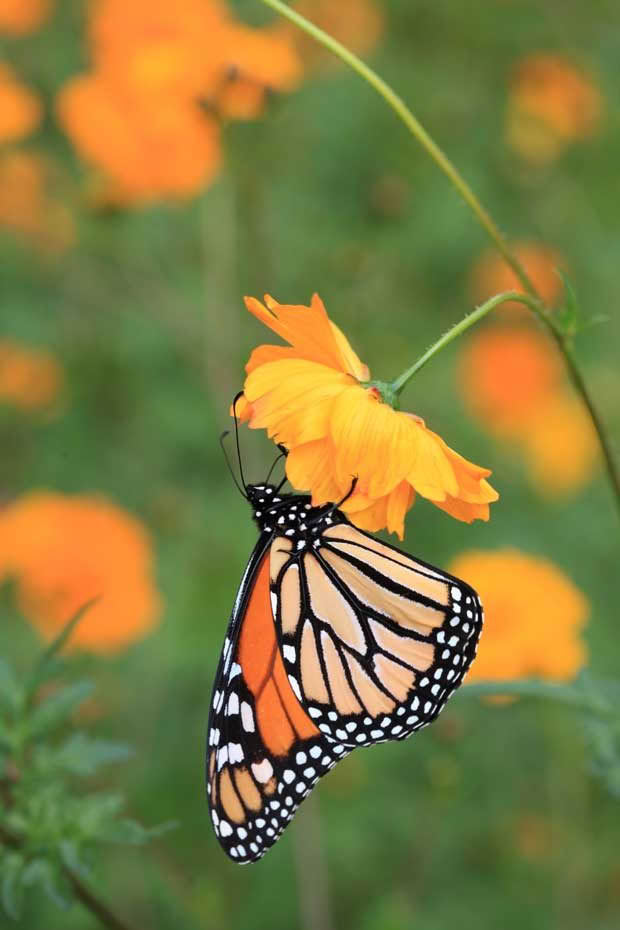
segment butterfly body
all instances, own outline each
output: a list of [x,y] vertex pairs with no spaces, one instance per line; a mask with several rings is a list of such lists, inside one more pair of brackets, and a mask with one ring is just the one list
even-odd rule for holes
[[223,848],[236,862],[255,861],[273,844],[316,782],[352,749],[394,739],[402,740],[432,722],[462,679],[475,654],[482,623],[482,610],[475,592],[464,583],[356,529],[341,511],[330,505],[314,508],[308,495],[280,495],[273,485],[248,486],[245,491],[261,534],[239,587],[218,669],[210,713],[207,752],[207,787],[214,829]]

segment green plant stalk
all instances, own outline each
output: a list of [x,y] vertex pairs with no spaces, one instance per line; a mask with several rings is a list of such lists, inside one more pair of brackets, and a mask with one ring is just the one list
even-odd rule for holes
[[425,366],[431,359],[445,348],[452,342],[485,317],[498,306],[506,302],[520,299],[522,295],[513,291],[504,292],[494,296],[482,304],[452,327],[423,354],[414,364],[391,383],[390,387],[394,394],[398,395],[419,370]]
[[[372,69],[342,44],[280,0],[260,0],[266,5],[289,20],[320,44],[329,50],[366,81],[384,100],[445,175],[472,211],[520,282],[527,294],[512,297],[526,304],[549,331],[564,359],[572,381],[585,405],[599,440],[609,480],[620,512],[620,475],[603,424],[564,334],[542,302],[534,285],[523,266],[511,250],[499,228],[466,181],[398,94]],[[428,359],[423,356],[416,365],[418,370]],[[441,340],[441,348],[448,343]]]

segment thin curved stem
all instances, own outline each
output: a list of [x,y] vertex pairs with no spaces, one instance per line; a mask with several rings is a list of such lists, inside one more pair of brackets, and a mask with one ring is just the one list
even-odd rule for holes
[[292,22],[339,58],[376,90],[447,177],[473,212],[527,292],[538,297],[537,290],[521,263],[511,250],[505,238],[488,212],[464,178],[398,94],[371,68],[342,44],[280,0],[262,0],[262,2]]
[[393,392],[398,395],[418,371],[423,367],[437,354],[457,338],[481,320],[495,308],[505,302],[519,299],[522,295],[517,292],[503,292],[489,299],[452,327],[438,340],[408,369],[396,379],[391,385]]

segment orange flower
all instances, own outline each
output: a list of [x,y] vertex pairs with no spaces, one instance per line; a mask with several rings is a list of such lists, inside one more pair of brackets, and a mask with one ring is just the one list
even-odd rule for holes
[[186,197],[196,194],[213,179],[219,169],[220,155],[219,130],[215,122],[203,115],[196,104],[164,96],[146,100],[122,95],[101,77],[93,75],[75,78],[66,85],[59,97],[57,105],[60,122],[78,150],[108,177],[111,187],[110,197],[120,203],[143,203],[165,196]]
[[555,350],[548,338],[533,327],[502,325],[478,329],[469,339],[462,351],[459,369],[459,381],[464,400],[471,413],[497,435],[518,437],[529,431],[532,419],[552,392],[556,390],[562,379],[562,368]]
[[591,79],[568,60],[556,55],[540,53],[529,56],[519,62],[512,76],[509,96],[506,131],[507,144],[519,155],[533,162],[547,162],[557,157],[569,142],[592,136],[601,118],[602,104],[600,92]]
[[293,43],[280,27],[257,29],[232,23],[224,31],[219,56],[220,62],[205,95],[213,102],[222,116],[234,119],[246,119],[257,118],[263,108],[267,91],[287,92],[293,90],[301,79],[302,67]]
[[547,495],[556,497],[575,491],[587,483],[595,473],[599,460],[599,444],[590,419],[581,400],[565,391],[559,391],[549,396],[539,407],[530,422],[528,431],[523,435],[523,446],[533,484]]
[[[523,241],[514,244],[513,251],[525,269],[544,302],[549,306],[553,306],[562,294],[562,281],[556,270],[564,268],[566,264],[560,253],[546,245]],[[505,291],[516,291],[523,294],[523,288],[513,271],[496,251],[490,249],[484,251],[472,269],[470,280],[472,296],[475,303],[481,303],[495,294]],[[515,302],[507,302],[501,308],[510,308],[513,312],[518,310],[522,316],[530,312],[522,305]]]
[[145,528],[134,518],[110,502],[96,497],[72,496],[42,491],[27,494],[13,503],[0,513],[0,576],[12,578],[16,582],[18,602],[24,614],[46,638],[52,638],[85,603],[95,597],[99,598],[77,626],[72,638],[73,645],[99,652],[111,652],[122,648],[149,632],[154,627],[161,608],[160,597],[154,585],[151,541]]
[[263,107],[266,89],[288,91],[297,84],[301,76],[301,64],[292,43],[280,27],[255,29],[236,22],[225,5],[217,0],[185,0],[173,5],[167,0],[135,0],[129,4],[124,0],[101,0],[94,10],[90,31],[96,68],[110,82],[133,94],[171,94],[196,101],[202,99],[211,103],[221,115],[236,118],[255,117]]
[[37,29],[49,14],[51,7],[51,0],[0,0],[0,32],[8,33],[14,35],[24,35]]
[[63,379],[62,369],[54,357],[47,351],[29,348],[9,340],[0,340],[0,402],[11,404],[23,410],[48,409],[56,400],[61,390]]
[[89,26],[89,33],[96,70],[125,93],[144,95],[172,94],[187,99],[196,99],[203,95],[208,82],[213,79],[212,52],[221,48],[223,30],[227,21],[224,4],[211,0],[180,0],[174,3],[163,0],[99,0],[93,6]]
[[341,506],[358,527],[376,531],[385,527],[403,537],[405,515],[418,493],[459,520],[489,519],[489,504],[499,496],[485,479],[491,472],[467,461],[447,446],[419,417],[393,410],[382,398],[377,388],[368,384],[369,374],[338,327],[330,321],[319,297],[315,294],[310,307],[283,305],[266,296],[266,307],[251,297],[245,300],[250,312],[289,343],[290,347],[262,345],[253,352],[248,363],[243,402],[238,408],[241,418],[249,421],[250,428],[266,428],[269,436],[289,449],[286,472],[293,487],[311,491],[314,506],[339,501],[350,491],[353,476],[358,477],[355,491]]
[[526,461],[531,482],[538,491],[548,496],[559,496],[578,490],[593,476],[598,462],[599,450],[597,438],[588,415],[581,401],[569,392],[556,351],[550,341],[533,328],[499,325],[480,330],[472,336],[462,352],[459,374],[461,392],[471,413],[495,436],[515,441]]
[[33,153],[18,151],[12,151],[0,156],[0,224],[21,236],[45,253],[56,254],[62,253],[74,243],[75,230],[72,216],[65,204],[53,198],[48,192],[51,171],[47,160]]
[[[372,50],[383,33],[384,25],[383,15],[374,0],[340,0],[336,3],[331,0],[300,0],[292,6],[295,10],[357,54],[365,54]],[[285,25],[298,48],[303,61],[308,69],[336,61],[332,55],[328,53],[312,39],[292,24]]]
[[504,549],[493,552],[473,551],[465,552],[453,561],[449,571],[470,583],[479,593],[485,612],[485,624],[477,656],[468,675],[468,682],[487,680],[506,680],[522,677],[535,677],[559,681],[571,680],[586,662],[587,652],[580,636],[589,612],[588,602],[576,586],[552,563],[545,559],[527,555],[515,549]]
[[10,68],[6,65],[0,62],[0,142],[13,141],[27,135],[35,129],[41,120],[42,110],[41,105],[35,94],[19,82]]

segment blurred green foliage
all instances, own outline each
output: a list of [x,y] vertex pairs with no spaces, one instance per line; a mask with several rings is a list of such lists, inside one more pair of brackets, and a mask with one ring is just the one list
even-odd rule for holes
[[79,615],[41,655],[28,676],[20,680],[6,660],[0,659],[0,901],[6,916],[19,921],[24,907],[24,898],[31,888],[39,887],[54,904],[65,911],[85,887],[81,881],[92,879],[93,853],[101,843],[141,845],[170,828],[171,824],[149,829],[121,814],[126,801],[122,795],[101,791],[79,794],[75,776],[93,776],[102,766],[127,759],[131,754],[127,745],[93,737],[71,725],[80,709],[93,693],[93,684],[86,680],[61,685],[56,676],[66,672],[65,664],[57,657]]
[[[454,702],[435,726],[407,743],[352,754],[317,788],[317,800],[261,863],[243,870],[225,860],[212,833],[204,798],[203,749],[210,690],[226,622],[255,531],[225,468],[217,441],[249,350],[266,336],[244,311],[241,296],[269,291],[282,301],[306,302],[315,289],[377,378],[394,377],[470,306],[466,276],[485,239],[463,204],[382,105],[356,77],[337,67],[272,105],[262,121],[227,128],[225,169],[217,185],[191,204],[130,212],[91,213],[78,203],[79,242],[63,259],[45,260],[0,232],[1,334],[52,348],[66,369],[67,387],[61,416],[49,420],[1,410],[0,488],[6,499],[33,487],[104,493],[143,519],[154,533],[166,616],[157,634],[114,660],[81,659],[107,718],[98,738],[132,743],[136,755],[114,775],[139,823],[179,820],[181,828],[145,853],[115,848],[104,855],[97,884],[135,927],[182,930],[304,927],[300,905],[315,893],[314,875],[300,867],[300,849],[318,817],[331,925],[339,930],[442,930],[447,927],[615,930],[620,922],[619,806],[589,771],[586,745],[573,714],[556,706],[518,702],[505,706]],[[619,10],[608,0],[591,2],[385,0],[386,35],[372,62],[412,106],[511,236],[541,238],[565,253],[585,316],[608,313],[610,322],[578,334],[577,351],[611,434],[620,435],[618,162],[620,158],[618,95]],[[456,345],[421,373],[401,400],[463,454],[491,467],[502,496],[488,525],[463,526],[421,501],[409,516],[406,547],[439,566],[466,547],[515,546],[551,558],[586,592],[593,606],[588,638],[594,674],[618,678],[618,523],[602,476],[571,500],[543,501],[523,476],[522,462],[468,421],[455,384]],[[502,138],[507,73],[517,56],[536,49],[560,50],[583,62],[599,79],[608,106],[603,130],[590,143],[573,146],[549,172],[526,170],[506,151]],[[83,3],[62,0],[50,25],[31,38],[2,43],[1,52],[50,103],[61,82],[84,65]],[[22,676],[40,647],[29,627],[7,609],[0,626],[0,648]],[[82,930],[92,920],[79,907],[58,914],[38,896],[26,895],[20,928]],[[264,477],[273,452],[263,436],[242,435],[248,479]],[[80,176],[82,171],[50,116],[35,140]],[[54,753],[75,760],[75,744],[55,744]]]

